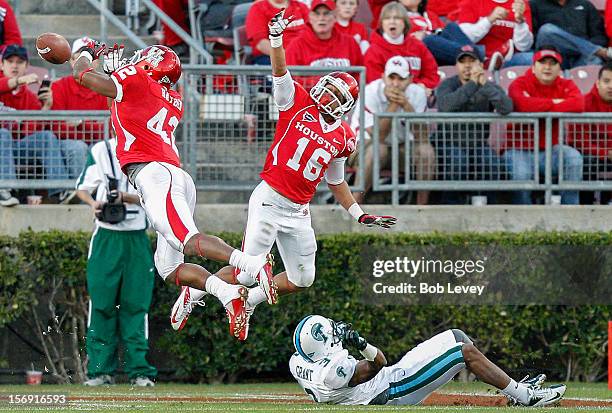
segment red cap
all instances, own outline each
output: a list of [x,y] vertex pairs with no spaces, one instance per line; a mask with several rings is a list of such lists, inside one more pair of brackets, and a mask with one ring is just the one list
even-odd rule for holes
[[563,60],[561,55],[557,52],[554,50],[543,49],[538,51],[534,54],[533,61],[534,63],[543,59],[543,58],[550,57],[554,59],[560,64],[562,64]]
[[328,9],[332,11],[335,10],[336,6],[335,1],[331,0],[313,0],[311,4],[310,10],[313,11],[318,7],[320,6],[324,6],[328,8]]

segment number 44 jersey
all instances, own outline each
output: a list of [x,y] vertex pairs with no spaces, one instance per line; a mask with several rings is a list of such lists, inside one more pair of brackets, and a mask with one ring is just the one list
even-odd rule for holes
[[183,115],[183,102],[179,93],[163,86],[149,77],[143,69],[129,65],[114,72],[111,77],[117,87],[117,95],[111,106],[111,119],[113,128],[118,138],[117,155],[121,167],[125,172],[125,166],[131,163],[151,162],[155,161],[168,163],[180,167],[178,150],[175,144],[174,131]]
[[296,203],[305,204],[311,200],[330,163],[337,159],[347,158],[355,151],[356,145],[355,135],[347,124],[340,119],[330,125],[323,121],[314,101],[302,86],[294,82],[295,92],[293,103],[287,110],[281,108],[273,144],[267,155],[261,178],[282,195]]

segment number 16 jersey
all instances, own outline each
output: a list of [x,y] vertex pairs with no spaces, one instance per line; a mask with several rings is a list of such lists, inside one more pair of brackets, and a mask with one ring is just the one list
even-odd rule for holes
[[149,77],[143,69],[132,65],[128,65],[114,72],[111,77],[117,87],[117,95],[111,106],[111,122],[118,139],[117,154],[121,167],[125,172],[125,166],[131,163],[154,162],[152,161],[165,162],[180,167],[179,153],[175,143],[174,131],[183,115],[183,102],[179,93],[163,86]]
[[329,125],[322,120],[314,101],[302,86],[294,82],[295,90],[293,105],[289,109],[280,111],[273,143],[267,155],[263,170],[260,175],[262,179],[283,196],[296,203],[305,204],[310,202],[331,161],[337,158],[347,158],[355,151],[356,143],[355,135],[347,124],[341,120]]

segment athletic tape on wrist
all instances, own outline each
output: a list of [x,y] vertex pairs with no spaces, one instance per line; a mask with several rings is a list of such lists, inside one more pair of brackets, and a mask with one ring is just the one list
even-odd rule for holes
[[375,358],[378,352],[378,349],[374,346],[368,343],[365,349],[361,351],[360,352],[366,360],[370,361],[374,361]]
[[80,53],[79,58],[81,57],[85,57],[90,63],[93,62],[93,57],[89,51],[85,50]]
[[270,35],[269,38],[271,45],[272,48],[278,48],[282,46],[283,45],[282,36],[283,35],[275,36]]
[[360,206],[359,207],[358,203],[354,203],[349,207],[348,211],[351,216],[357,220],[364,214],[364,212]]

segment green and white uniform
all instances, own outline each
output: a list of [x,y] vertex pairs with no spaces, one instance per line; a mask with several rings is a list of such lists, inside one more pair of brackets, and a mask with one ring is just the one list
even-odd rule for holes
[[[148,311],[151,303],[154,279],[154,267],[149,238],[146,233],[147,223],[145,212],[140,206],[133,204],[126,204],[128,212],[126,219],[118,224],[111,224],[95,220],[95,227],[90,244],[87,268],[87,284],[90,297],[87,338],[88,368],[89,377],[116,373],[118,361],[118,342],[120,336],[124,344],[124,370],[131,379],[140,376],[153,377],[157,376],[157,370],[147,362],[146,356],[148,349]],[[84,169],[77,182],[77,190],[96,191],[96,200],[102,202],[107,200],[108,176],[115,176],[119,181],[118,190],[136,195],[136,191],[129,183],[126,176],[122,173],[115,155],[116,139],[111,139],[109,143],[114,164],[112,168],[106,142],[97,143],[91,149]]]

